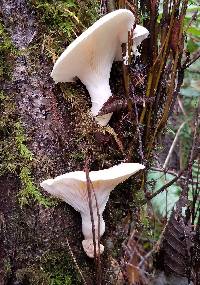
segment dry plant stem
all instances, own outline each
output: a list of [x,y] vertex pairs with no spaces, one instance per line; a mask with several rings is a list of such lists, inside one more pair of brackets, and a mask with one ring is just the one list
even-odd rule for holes
[[[195,153],[195,147],[197,147],[198,146],[197,141],[198,136],[197,135],[197,129],[199,125],[199,121],[198,116],[200,112],[200,99],[196,115],[195,129],[193,137],[193,142],[190,154],[190,158],[187,167],[180,171],[178,175],[170,181],[164,185],[159,189],[148,197],[142,201],[141,200],[141,205],[143,205],[147,203],[150,200],[165,190],[175,182],[179,179],[180,179],[183,174],[184,172],[185,174],[187,170],[187,173],[185,181],[185,186],[189,183],[189,180],[191,176],[191,174],[193,162],[198,155],[198,153]],[[189,187],[185,187],[185,189],[187,188],[187,190],[184,190],[185,192],[188,191]],[[189,193],[185,193],[187,194]]]
[[[172,12],[169,30],[166,38],[163,52],[163,56],[158,63],[159,68],[157,73],[157,66],[158,65],[153,65],[153,69],[150,78],[149,88],[147,90],[148,94],[147,92],[146,96],[155,96],[155,95],[158,90],[159,83],[161,79],[164,66],[166,63],[168,55],[169,44],[170,36],[174,22],[175,7],[174,5]],[[148,141],[149,135],[151,130],[152,114],[152,104],[150,104],[150,109],[148,113],[147,124],[147,129],[145,141]],[[144,109],[143,108],[144,114],[142,115],[141,116],[142,121],[144,119],[142,116],[146,115],[145,114],[146,110]],[[175,72],[177,67],[174,63],[175,68]],[[169,100],[169,96],[168,95],[167,100]],[[177,61],[178,63],[178,59],[177,57]],[[176,54],[179,55],[179,53]],[[155,66],[155,70],[154,67],[154,66]],[[155,80],[155,84],[154,82]]]
[[131,61],[131,51],[133,43],[132,36],[133,36],[133,32],[131,29],[131,32],[128,32],[128,42],[127,46],[128,50],[128,65],[125,65],[123,62],[123,75],[124,79],[125,93],[127,98],[128,108],[130,118],[132,118],[132,103],[130,98],[129,97],[129,88],[130,84],[129,71],[128,69]]
[[165,161],[163,165],[163,169],[167,169],[166,168],[168,164],[173,151],[175,146],[176,146],[176,145],[180,132],[185,124],[185,122],[183,122],[180,126],[176,134],[171,146]]
[[89,206],[91,219],[92,227],[93,240],[94,248],[94,257],[96,263],[97,261],[97,254],[96,247],[95,230],[94,217],[93,215],[92,204],[91,191],[89,179],[89,171],[88,166],[86,161],[86,166],[85,168],[87,184],[88,197],[89,201],[88,200]]
[[[89,162],[90,161],[86,160],[85,167],[86,176],[87,184],[88,195],[89,201],[89,206],[91,219],[92,227],[93,240],[94,248],[94,256],[96,267],[96,283],[97,285],[101,285],[101,271],[100,252],[100,217],[98,204],[94,189],[92,186],[92,191],[91,191],[91,187],[92,183],[89,176],[89,168],[88,166]],[[96,240],[94,219],[92,207],[92,194],[91,192],[93,192],[95,199],[97,209],[98,225],[98,252],[97,254],[96,245]]]
[[136,116],[137,130],[139,142],[139,148],[141,159],[142,165],[144,162],[144,156],[143,149],[142,140],[142,136],[140,130],[139,122],[138,117],[138,111],[136,102],[134,102],[135,112]]
[[67,237],[66,236],[67,245],[69,249],[70,254],[77,270],[81,277],[83,281],[83,283],[84,285],[88,285],[88,284],[85,279],[83,274],[77,262],[72,250]]
[[198,59],[200,58],[200,49],[199,49],[194,53],[193,54],[193,55],[191,59],[188,63],[184,64],[183,63],[183,68],[186,69],[187,68],[192,64]]
[[188,115],[185,110],[183,104],[179,95],[178,96],[177,98],[179,106],[185,118],[188,118]]
[[187,33],[188,28],[191,26],[192,22],[197,20],[198,12],[198,11],[199,10],[195,11],[190,20],[185,30]]
[[[188,179],[191,178],[193,182],[193,177],[192,168],[194,160],[195,154],[195,149],[200,146],[198,144],[199,135],[198,131],[199,125],[200,104],[200,99],[198,102],[198,107],[196,111],[195,118],[195,126],[193,136],[193,141],[188,164],[188,168],[187,177]],[[198,198],[198,195],[200,191],[198,187],[200,186],[197,183],[196,187],[196,191],[194,190],[194,186],[192,182],[193,203],[192,208],[192,219],[193,223],[194,223],[196,216],[195,210],[196,202]],[[198,167],[198,171],[197,178],[198,180],[199,169]],[[198,166],[199,164],[199,159],[198,161]],[[189,187],[187,187],[188,189],[189,192]],[[186,183],[188,183],[187,180]]]
[[[174,19],[173,17],[175,12],[175,5],[172,12],[171,19],[169,29],[165,40],[161,48],[160,52],[157,57],[150,71],[150,73],[148,79],[147,86],[146,97],[153,96],[154,96],[157,90],[157,88],[161,75],[163,67],[166,61],[167,55],[167,50],[169,43],[170,36],[173,25]],[[146,111],[146,105],[142,112],[140,119],[140,123],[143,123]],[[158,61],[159,67],[159,69],[157,73],[156,71],[157,65],[156,65]],[[156,79],[156,83],[154,85],[153,82],[154,76],[156,76],[155,81]],[[151,114],[151,111],[148,113]]]
[[[154,171],[165,172],[163,173],[174,175],[172,176],[177,176],[179,175],[175,172],[171,170],[167,169],[160,168],[154,167],[149,168]],[[192,179],[190,179],[188,181],[191,183],[199,185],[198,184],[198,180],[193,180],[192,182]],[[188,178],[182,175],[179,179],[184,180],[186,180],[188,179]]]
[[125,154],[124,152],[124,148],[122,143],[120,139],[118,137],[116,133],[113,128],[110,127],[110,126],[106,126],[105,125],[104,130],[110,134],[114,137],[115,141],[117,144],[119,148],[123,155]]
[[144,262],[154,253],[155,249],[155,247],[147,253],[143,258],[142,256],[142,259],[139,264],[138,267],[141,268]]
[[151,153],[153,145],[154,144],[157,133],[164,127],[167,121],[169,114],[169,112],[173,98],[175,83],[176,76],[177,74],[177,70],[180,53],[180,49],[179,45],[181,41],[183,26],[183,16],[180,29],[179,34],[178,40],[179,38],[179,42],[177,45],[174,63],[172,71],[171,82],[172,82],[169,89],[167,99],[165,103],[163,114],[163,115],[155,129],[153,136],[148,146],[148,150],[147,159],[148,159]]
[[127,1],[123,0],[118,0],[118,8],[120,9],[121,8],[125,8],[125,2]]
[[95,198],[96,207],[97,209],[98,225],[98,246],[97,263],[97,285],[100,285],[102,280],[102,276],[101,272],[102,273],[101,267],[100,250],[100,217],[99,208],[96,196],[93,185],[89,177],[89,174],[88,176],[89,182],[92,188],[93,193]]

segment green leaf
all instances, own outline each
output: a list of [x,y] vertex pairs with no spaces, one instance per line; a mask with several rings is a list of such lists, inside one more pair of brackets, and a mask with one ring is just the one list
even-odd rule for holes
[[196,51],[199,47],[198,43],[194,42],[194,40],[193,39],[189,39],[189,41],[187,43],[187,50],[191,53]]
[[[169,187],[163,192],[159,194],[154,198],[151,201],[155,212],[160,216],[165,217],[167,213],[167,217],[169,217],[172,209],[177,200],[178,200],[181,189],[175,182],[174,184]],[[163,171],[149,171],[148,173],[147,180],[147,184],[151,184],[154,186],[148,186],[148,190],[154,192],[161,188],[163,186],[174,178],[174,176],[170,174],[162,172]]]
[[191,87],[186,87],[188,88],[181,88],[181,95],[188,97],[198,97],[200,96],[200,92],[197,90]]
[[189,33],[193,35],[193,36],[197,36],[200,37],[200,29],[196,27],[190,27],[187,29],[187,33]]

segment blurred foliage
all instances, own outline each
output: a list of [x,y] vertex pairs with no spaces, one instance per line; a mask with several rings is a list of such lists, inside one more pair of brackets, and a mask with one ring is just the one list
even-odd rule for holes
[[191,1],[189,5],[187,10],[187,14],[184,20],[184,29],[186,37],[186,44],[187,50],[191,53],[195,51],[199,48],[200,48],[200,10],[199,3],[196,1]]
[[[160,217],[165,217],[169,218],[172,209],[174,205],[178,200],[181,189],[175,182],[174,184],[167,188],[167,190],[157,195],[156,197],[151,200],[155,213]],[[153,192],[157,191],[159,189],[174,178],[174,175],[160,171],[154,171],[150,170],[148,173],[147,182],[148,180],[148,191]]]
[[[183,84],[180,91],[179,101],[181,105],[181,109],[179,105],[179,111],[173,114],[173,121],[168,123],[168,127],[175,136],[178,127],[182,122],[186,122],[180,133],[179,138],[179,151],[180,169],[183,169],[187,164],[192,142],[192,137],[194,129],[194,115],[197,111],[200,95],[200,60],[198,60],[185,70]],[[189,4],[184,22],[185,44],[186,49],[190,54],[197,51],[200,47],[200,8],[197,1],[189,1]],[[176,182],[172,186],[152,199],[152,204],[156,213],[163,217],[167,216],[169,219],[169,215],[176,201],[178,200],[181,189]],[[160,171],[155,171],[149,170],[147,179],[148,191],[154,192],[159,189],[175,177],[174,175]],[[199,176],[199,166],[196,161],[193,165],[192,172],[193,176],[197,181],[197,172]],[[193,198],[194,186],[189,182],[189,198],[192,203]]]
[[[181,186],[177,183],[173,183],[172,185],[152,199],[151,201],[154,211],[158,218],[169,218],[172,210],[175,204],[178,200],[181,192]],[[175,175],[163,171],[149,170],[147,178],[147,188],[149,192],[153,193],[155,192],[173,179]],[[195,194],[198,198],[199,194],[199,190],[198,179],[200,172],[199,165],[197,160],[195,160],[192,166],[192,172],[191,179],[188,184],[188,190],[189,190],[188,194],[189,202],[192,204],[196,198],[195,199]],[[194,208],[195,211],[198,212],[199,203],[196,201]],[[197,222],[197,217],[195,217],[195,221]]]

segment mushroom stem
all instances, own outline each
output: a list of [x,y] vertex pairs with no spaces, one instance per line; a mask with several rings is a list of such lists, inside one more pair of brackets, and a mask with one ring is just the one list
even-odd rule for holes
[[[82,241],[82,245],[86,253],[90,258],[94,258],[94,247],[93,236],[92,227],[91,216],[83,213],[81,213],[82,221],[82,231],[85,239]],[[96,211],[94,209],[93,213],[94,225],[95,230],[95,234],[96,248],[97,254],[99,253],[98,242],[99,237],[98,234],[98,216]],[[99,216],[100,220],[100,229],[99,231],[101,237],[104,234],[105,230],[105,223],[103,219],[101,212]],[[100,245],[100,254],[102,254],[104,250],[104,247],[101,243]]]
[[[101,254],[104,250],[103,245],[99,244],[99,239],[103,234],[105,230],[105,223],[102,215],[109,197],[110,193],[118,184],[123,182],[135,173],[144,168],[143,165],[136,163],[122,163],[109,168],[97,171],[91,171],[89,177],[93,188],[93,192],[91,192],[91,204],[88,203],[88,190],[87,185],[88,181],[84,171],[78,171],[66,173],[53,179],[49,179],[42,182],[41,185],[47,192],[63,200],[74,208],[76,211],[80,212],[82,219],[82,230],[85,239],[82,242],[84,250],[89,257],[94,258],[94,246],[93,241],[96,242],[96,248],[97,254]],[[91,219],[91,209],[93,214]],[[95,232],[94,239],[93,236],[94,231]]]
[[[84,236],[87,241],[87,239],[91,239],[93,238],[92,227],[91,216],[87,214],[82,213],[81,215],[82,219],[82,231]],[[93,214],[95,230],[95,239],[98,239],[98,217],[96,212],[94,209]],[[102,236],[105,231],[105,223],[102,216],[102,213],[100,213],[100,236]]]
[[86,84],[86,86],[88,90],[91,97],[92,105],[91,111],[93,116],[96,116],[95,118],[97,122],[101,124],[102,126],[106,126],[110,119],[112,115],[112,113],[109,113],[101,116],[97,116],[99,112],[103,106],[104,104],[112,95],[109,84],[109,81],[107,80],[103,80],[100,84],[94,83],[96,84]]

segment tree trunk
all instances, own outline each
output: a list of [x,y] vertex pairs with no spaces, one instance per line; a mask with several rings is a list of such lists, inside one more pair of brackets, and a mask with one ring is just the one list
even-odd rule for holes
[[[53,206],[45,207],[48,202],[47,198],[41,195],[42,190],[39,185],[42,180],[75,170],[82,170],[87,153],[92,150],[93,158],[92,169],[111,166],[124,157],[113,136],[102,134],[95,122],[83,115],[89,111],[88,106],[89,102],[86,90],[80,83],[69,85],[66,99],[60,88],[55,86],[50,76],[53,64],[47,57],[43,51],[44,33],[31,4],[25,0],[1,0],[1,10],[5,41],[10,38],[12,42],[8,48],[3,50],[4,65],[9,67],[9,74],[5,74],[5,66],[1,81],[3,93],[1,108],[3,145],[7,151],[3,155],[2,175],[0,179],[0,223],[1,227],[0,246],[0,285],[33,284],[83,284],[77,272],[69,250],[67,239],[88,284],[93,283],[94,269],[94,262],[84,254],[81,244],[82,239],[80,215],[68,205],[59,201],[54,202]],[[122,203],[121,209],[117,212],[118,204],[108,203],[106,212],[107,228],[111,228],[106,234],[106,240],[114,236],[115,247],[118,248],[118,238],[122,239],[125,232],[116,232],[116,222],[128,213],[127,198],[132,196],[125,187],[123,195],[115,193],[110,201],[116,201],[116,196],[120,195]],[[108,272],[110,260],[104,253],[102,264],[107,274],[104,274],[105,284],[111,278]],[[113,248],[113,240],[107,248]],[[114,219],[112,211],[115,211],[116,220]]]

